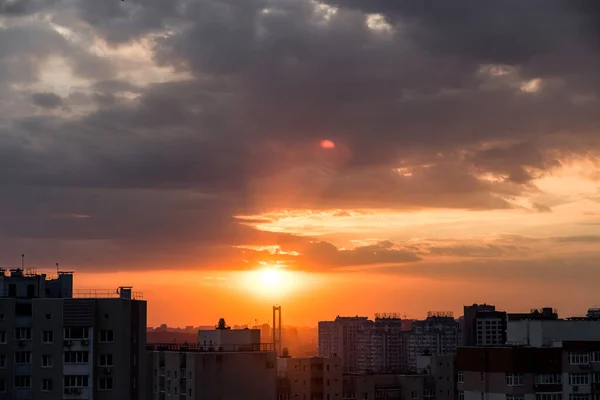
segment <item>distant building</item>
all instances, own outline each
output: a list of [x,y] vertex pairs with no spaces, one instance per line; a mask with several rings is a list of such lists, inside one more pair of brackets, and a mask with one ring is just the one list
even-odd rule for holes
[[220,322],[221,325],[216,327],[216,329],[206,330],[199,330],[197,344],[202,347],[217,350],[222,347],[241,345],[252,346],[259,348],[261,343],[261,333],[260,329],[250,329],[246,328],[240,329],[229,329],[225,324],[223,318]]
[[132,291],[130,287],[122,287],[117,290],[95,291],[73,290],[73,273],[60,271],[54,280],[30,270],[13,269],[8,276],[5,270],[0,270],[0,399],[111,399],[147,400],[146,390],[146,302],[141,299],[141,294]]
[[394,314],[378,314],[373,322],[366,317],[338,317],[333,321],[325,321],[319,322],[319,356],[327,358],[334,357],[341,357],[344,367],[344,371],[350,373],[383,373],[400,372],[402,368],[402,333],[403,325],[399,316]]
[[497,399],[552,400],[596,400],[600,391],[600,341],[562,341],[551,347],[506,346],[500,347],[467,347],[459,349],[456,357],[458,400],[493,400]]
[[409,371],[415,371],[417,367],[417,357],[423,355],[454,355],[460,342],[458,323],[450,312],[439,312],[441,313],[430,312],[425,320],[413,321],[413,331],[405,333],[406,337],[405,341],[406,361],[405,369]]
[[508,321],[531,320],[558,320],[559,318],[557,311],[549,307],[545,307],[540,309],[533,309],[528,313],[508,313]]
[[260,331],[248,329],[228,329],[222,320],[213,335],[203,330],[199,331],[199,343],[186,345],[176,344],[160,344],[148,345],[151,361],[149,365],[152,390],[152,399],[157,400],[169,399],[204,400],[220,399],[225,400],[242,400],[253,399],[276,400],[277,379],[276,368],[277,357],[273,344],[260,344]]
[[327,400],[342,399],[342,392],[343,370],[341,358],[323,358],[319,357],[305,358],[287,358],[283,357],[278,360],[278,389],[277,396],[278,400],[310,399],[313,400]]
[[322,321],[318,323],[319,356],[325,358],[340,357],[343,363],[345,372],[361,372],[361,366],[359,365],[358,342],[358,336],[370,322],[368,317],[338,317],[333,321]]
[[462,342],[463,346],[497,346],[506,343],[507,315],[505,312],[497,311],[493,305],[481,304],[473,304],[473,306],[464,306],[464,315],[462,324],[463,340]]

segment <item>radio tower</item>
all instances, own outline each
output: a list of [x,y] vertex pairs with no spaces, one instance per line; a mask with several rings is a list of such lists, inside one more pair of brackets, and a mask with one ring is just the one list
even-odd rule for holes
[[281,356],[282,352],[282,336],[281,313],[281,306],[275,305],[273,308],[273,341],[275,349],[277,356]]

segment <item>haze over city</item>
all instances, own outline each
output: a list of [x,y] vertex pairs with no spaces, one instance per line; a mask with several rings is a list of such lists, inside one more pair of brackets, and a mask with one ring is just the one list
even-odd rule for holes
[[282,305],[284,325],[309,326],[340,315],[372,315],[376,312],[397,312],[410,318],[423,318],[428,310],[462,312],[464,305],[484,301],[514,312],[549,305],[566,315],[583,315],[598,299],[600,224],[599,2],[576,1],[439,1],[434,8],[423,2],[380,0],[124,0],[60,0],[0,1],[0,250],[0,266],[19,267],[23,252],[26,266],[52,272],[57,261],[63,269],[76,271],[77,288],[113,288],[117,282],[144,292],[150,326],[213,325],[223,316],[232,324],[270,323],[272,305]]

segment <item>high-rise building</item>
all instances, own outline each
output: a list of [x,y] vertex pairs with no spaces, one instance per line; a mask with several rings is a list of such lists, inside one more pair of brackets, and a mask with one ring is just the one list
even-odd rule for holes
[[395,314],[377,314],[374,322],[366,317],[338,317],[333,321],[325,321],[319,322],[319,357],[341,357],[344,367],[344,371],[350,373],[383,373],[400,372],[402,368],[402,322],[399,316]]
[[0,269],[0,398],[15,399],[121,399],[146,400],[146,303],[140,293],[132,292],[131,287],[102,291],[73,291],[73,274],[69,272],[59,272],[57,277],[50,279],[44,274],[20,268],[10,270],[10,274]]
[[334,321],[320,321],[318,325],[319,349],[319,356],[326,358],[338,357],[342,359],[345,372],[362,372],[359,363],[359,350],[357,336],[369,323],[368,317],[342,317],[338,316]]
[[342,360],[339,358],[323,358],[319,357],[301,358],[282,357],[278,359],[278,387],[277,398],[289,400],[299,399],[324,400],[342,399],[342,387],[343,375]]
[[451,312],[429,312],[428,317],[424,320],[413,321],[412,330],[404,333],[406,335],[405,342],[406,362],[405,369],[411,371],[415,371],[417,367],[417,357],[423,355],[454,355],[459,344],[459,327]]
[[481,304],[473,304],[473,306],[464,306],[464,315],[462,325],[463,338],[462,343],[463,346],[486,346],[490,345],[495,346],[506,343],[507,315],[505,312],[497,311],[493,305]]
[[276,367],[277,357],[274,344],[260,344],[260,329],[229,329],[222,319],[214,330],[199,330],[198,335],[198,342],[193,344],[161,344],[147,345],[150,354],[149,373],[153,394],[147,398],[158,400],[168,399],[205,400],[219,399],[228,400],[242,400],[253,399],[276,400]]

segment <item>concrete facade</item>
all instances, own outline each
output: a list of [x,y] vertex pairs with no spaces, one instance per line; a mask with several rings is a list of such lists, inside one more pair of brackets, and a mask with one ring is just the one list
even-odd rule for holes
[[196,345],[148,345],[150,360],[149,364],[152,386],[152,394],[149,398],[156,400],[176,399],[197,400],[243,400],[252,399],[276,400],[276,354],[272,345],[262,345],[261,349],[254,351],[209,351]]
[[529,345],[535,347],[550,346],[561,341],[589,341],[600,340],[600,320],[594,320],[581,319],[573,320],[539,320],[523,319],[525,320],[508,321],[507,342],[513,344]]
[[142,400],[147,398],[145,369],[146,359],[146,302],[134,299],[129,287],[118,294],[116,290],[111,292],[112,298],[103,298],[104,293],[85,292],[86,298],[72,298],[72,273],[61,273],[57,279],[47,280],[46,276],[14,269],[9,276],[2,275],[3,296],[0,300],[0,366],[0,398],[53,400],[58,399],[107,399],[122,398]]
[[342,399],[342,389],[343,375],[342,360],[339,358],[328,358],[315,357],[311,358],[280,358],[278,361],[278,380],[283,381],[278,384],[278,391],[277,396],[278,400],[300,399],[323,400],[338,400]]
[[476,400],[486,399],[503,400],[509,399],[534,400],[594,400],[600,396],[600,341],[563,341],[556,347],[530,347],[460,348],[457,355],[457,380],[458,398]]

